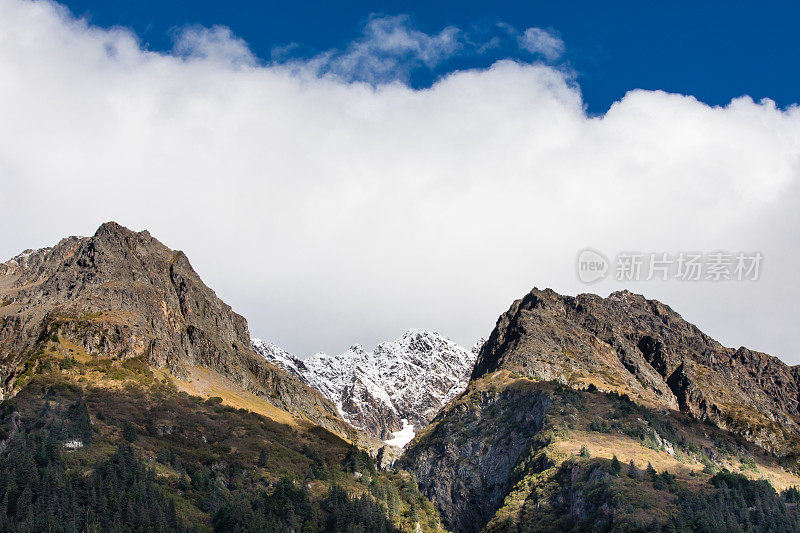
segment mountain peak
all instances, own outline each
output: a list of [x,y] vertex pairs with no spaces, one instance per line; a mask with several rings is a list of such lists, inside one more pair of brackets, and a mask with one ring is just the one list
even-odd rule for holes
[[39,363],[29,360],[36,352],[42,339],[68,338],[91,357],[103,357],[118,360],[140,358],[184,381],[198,368],[216,371],[229,380],[284,410],[303,415],[342,434],[352,431],[336,419],[335,405],[252,352],[247,321],[218,298],[192,268],[185,253],[169,249],[145,231],[134,232],[115,222],[106,222],[90,237],[69,237],[53,247],[23,254],[16,266],[6,262],[0,269],[0,299],[7,304],[0,308],[0,329],[10,341],[0,343],[0,389],[5,397],[15,392],[19,375]]
[[125,227],[114,221],[108,221],[101,224],[96,231],[94,235],[111,234],[133,234],[133,231]]
[[422,328],[411,328],[406,330],[400,338],[421,337],[433,337],[445,339],[447,338],[436,331]]
[[358,343],[340,355],[315,354],[303,361],[259,339],[253,341],[255,350],[268,360],[281,366],[321,392],[337,404],[342,415],[354,425],[381,439],[388,440],[392,434],[412,425],[418,430],[426,426],[439,410],[466,387],[466,381],[477,353],[463,348],[436,332],[423,329],[409,329],[397,339],[380,343],[373,351],[367,351]]
[[136,232],[114,221],[109,221],[100,225],[93,235],[94,239],[113,241],[126,241],[139,240],[146,242],[153,240],[152,236],[148,230]]
[[[709,419],[724,427],[745,422],[768,427],[776,420],[781,421],[788,431],[800,435],[800,425],[795,420],[800,414],[800,379],[794,369],[774,357],[745,349],[727,348],[706,335],[665,304],[628,291],[617,291],[605,298],[592,294],[582,294],[575,297],[535,289],[516,302],[500,317],[494,330],[481,351],[472,374],[473,380],[498,370],[517,372],[542,380],[559,380],[579,388],[592,384],[601,389],[625,393],[644,403],[687,412],[700,419]],[[772,442],[757,442],[768,449],[783,446],[782,439],[771,435]]]

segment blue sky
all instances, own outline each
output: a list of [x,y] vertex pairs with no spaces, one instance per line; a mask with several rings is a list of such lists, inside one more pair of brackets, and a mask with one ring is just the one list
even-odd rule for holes
[[[747,94],[758,100],[767,96],[782,107],[800,100],[800,32],[796,26],[800,16],[800,2],[639,2],[476,2],[472,1],[342,2],[317,1],[291,2],[136,0],[70,0],[64,3],[77,15],[103,27],[122,25],[132,28],[152,50],[170,50],[175,29],[194,24],[228,26],[260,58],[269,60],[273,48],[295,43],[301,46],[297,52],[310,54],[343,47],[356,38],[370,15],[410,15],[412,27],[433,35],[448,26],[488,29],[501,22],[523,29],[530,27],[546,28],[562,38],[566,46],[562,62],[574,70],[590,113],[602,113],[632,88],[656,89],[691,95],[711,105],[724,105],[735,97]],[[500,57],[531,58],[507,46],[482,54],[464,53],[430,69],[422,67],[413,71],[409,82],[416,87],[429,85],[434,78],[456,68],[484,67]]]

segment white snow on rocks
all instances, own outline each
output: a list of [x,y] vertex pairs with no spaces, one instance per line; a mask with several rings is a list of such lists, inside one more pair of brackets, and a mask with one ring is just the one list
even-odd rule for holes
[[387,445],[403,448],[415,437],[414,424],[409,424],[407,420],[403,419],[403,426],[401,430],[392,433],[392,439],[384,441]]
[[438,333],[422,329],[411,329],[394,341],[382,342],[370,352],[357,343],[341,355],[315,354],[303,360],[261,339],[253,339],[254,349],[268,360],[292,373],[336,403],[343,417],[355,426],[363,428],[379,437],[393,435],[385,442],[400,442],[404,439],[425,427],[441,408],[465,389],[482,341],[470,350],[462,347]]

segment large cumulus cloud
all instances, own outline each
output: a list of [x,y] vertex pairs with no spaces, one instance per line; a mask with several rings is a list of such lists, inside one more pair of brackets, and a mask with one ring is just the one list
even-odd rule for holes
[[[407,19],[381,19],[348,49],[282,61],[261,62],[226,28],[188,28],[178,34],[173,53],[146,52],[128,30],[94,28],[52,3],[4,0],[0,4],[0,211],[4,227],[0,253],[5,259],[28,247],[52,244],[65,234],[89,234],[100,222],[112,219],[136,229],[148,229],[169,246],[184,249],[206,282],[249,319],[251,331],[299,353],[341,350],[353,342],[373,343],[412,327],[435,328],[465,344],[489,332],[498,314],[535,284],[574,294],[588,289],[577,281],[573,265],[578,250],[588,245],[605,251],[758,250],[765,254],[763,278],[755,283],[642,282],[628,288],[664,300],[728,345],[746,344],[800,363],[797,345],[797,206],[800,171],[800,110],[742,96],[723,107],[710,107],[690,96],[634,89],[602,116],[588,116],[570,70],[554,64],[564,45],[544,29],[517,32],[520,46],[540,47],[529,63],[502,60],[485,69],[453,72],[426,89],[414,90],[400,80],[386,79],[386,64],[391,72],[492,43],[472,43],[455,27],[430,36],[409,28]],[[590,289],[604,294],[622,285],[609,280]],[[379,76],[368,76],[374,59]]]

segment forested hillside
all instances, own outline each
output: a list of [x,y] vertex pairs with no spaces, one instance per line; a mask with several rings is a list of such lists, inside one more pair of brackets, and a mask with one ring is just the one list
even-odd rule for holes
[[369,454],[312,423],[282,424],[252,412],[223,405],[218,397],[204,400],[178,391],[166,376],[155,374],[141,359],[115,363],[105,358],[84,363],[51,355],[23,391],[0,406],[0,531],[183,531],[405,531],[438,529],[438,519],[429,502],[417,490],[415,481],[407,472],[378,470]]

